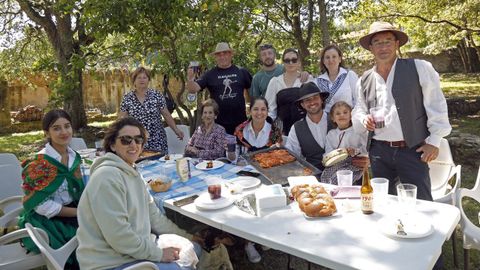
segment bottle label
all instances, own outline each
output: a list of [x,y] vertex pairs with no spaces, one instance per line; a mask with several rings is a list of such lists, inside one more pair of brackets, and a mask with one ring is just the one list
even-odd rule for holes
[[373,211],[373,194],[371,193],[367,194],[361,194],[361,210],[364,211]]

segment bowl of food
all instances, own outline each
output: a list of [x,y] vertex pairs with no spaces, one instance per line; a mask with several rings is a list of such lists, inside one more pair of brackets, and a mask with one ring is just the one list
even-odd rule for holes
[[158,178],[154,179],[151,179],[147,182],[152,190],[155,192],[165,192],[169,190],[172,185],[172,181],[166,178]]

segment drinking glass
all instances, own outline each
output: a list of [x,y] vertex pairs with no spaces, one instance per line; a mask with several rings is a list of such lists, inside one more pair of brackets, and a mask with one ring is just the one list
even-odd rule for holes
[[385,205],[387,199],[389,183],[389,180],[385,178],[372,178],[371,181],[371,185],[373,189],[373,200],[374,208],[377,207],[381,207]]
[[375,127],[376,129],[380,129],[385,127],[385,109],[382,107],[372,107],[374,108],[370,108],[370,113],[372,116],[375,122]]
[[417,186],[412,184],[398,184],[397,187],[397,195],[400,207],[405,214],[411,213],[415,210],[417,194]]
[[341,170],[337,171],[337,178],[338,186],[352,186],[353,182],[353,172],[350,170]]

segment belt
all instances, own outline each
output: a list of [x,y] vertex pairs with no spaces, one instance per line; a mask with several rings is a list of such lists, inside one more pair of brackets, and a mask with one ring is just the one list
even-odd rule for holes
[[403,141],[388,141],[376,140],[374,141],[379,142],[388,145],[389,147],[396,148],[403,148],[407,147],[407,146],[406,142],[402,140]]

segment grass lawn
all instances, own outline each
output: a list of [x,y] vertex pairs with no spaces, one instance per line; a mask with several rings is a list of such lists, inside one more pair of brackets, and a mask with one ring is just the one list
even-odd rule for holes
[[[43,132],[40,131],[37,123],[36,128],[31,128],[29,132],[24,132],[25,129],[13,127],[13,130],[21,130],[19,133],[0,134],[0,152],[13,152],[21,161],[29,155],[39,150],[44,144]],[[480,74],[443,74],[441,77],[441,85],[447,98],[452,97],[458,98],[473,99],[480,97]],[[472,115],[450,118],[453,129],[466,133],[478,134],[480,129],[479,112],[475,115]],[[478,168],[471,166],[462,166],[462,183],[461,187],[468,188],[472,188],[475,182]],[[480,209],[480,204],[471,200],[465,200],[464,207],[475,224],[479,225],[478,216]],[[90,121],[89,123],[90,129],[83,133],[91,133],[91,129],[107,127],[115,118],[114,114]],[[453,257],[451,249],[451,239],[443,245],[443,252],[445,259],[445,269],[453,269]],[[470,261],[470,269],[480,269],[480,251],[476,250],[471,250]],[[458,247],[460,267],[463,268],[462,247],[461,232],[457,230],[456,234]],[[92,138],[92,134],[79,134],[75,135],[85,137],[88,145],[94,147],[94,142]],[[476,159],[479,157],[471,157]]]

